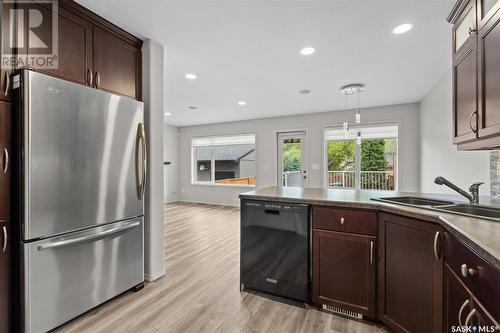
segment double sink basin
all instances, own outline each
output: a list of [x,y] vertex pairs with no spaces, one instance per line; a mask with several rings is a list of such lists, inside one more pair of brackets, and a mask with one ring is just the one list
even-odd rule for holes
[[446,201],[415,197],[405,196],[403,197],[390,197],[373,199],[373,200],[390,203],[430,209],[449,213],[453,213],[472,217],[488,219],[500,222],[500,209],[493,208],[488,206],[483,206],[475,204],[457,203]]

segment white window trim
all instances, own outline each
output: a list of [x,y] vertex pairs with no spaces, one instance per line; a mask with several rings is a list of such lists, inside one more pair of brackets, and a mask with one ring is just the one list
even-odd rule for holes
[[[401,171],[399,167],[399,161],[402,155],[402,146],[401,129],[402,125],[399,120],[389,121],[384,122],[368,123],[352,127],[352,129],[366,127],[374,127],[397,126],[397,149],[396,170],[397,170],[394,181],[394,191],[399,191],[399,182]],[[327,141],[325,138],[325,132],[330,129],[342,129],[342,126],[336,125],[328,125],[322,127],[322,136],[324,149],[323,150],[323,180],[324,188],[329,189],[337,189],[329,186],[328,169],[328,148]],[[361,163],[356,163],[355,174],[355,188],[344,188],[347,190],[360,190],[360,173]],[[361,150],[356,143],[355,156],[356,161],[361,158]],[[386,191],[391,192],[391,190],[376,190],[379,191]],[[352,141],[350,139],[345,141]]]
[[[192,137],[191,142],[191,185],[213,187],[238,188],[252,189],[256,187],[256,185],[228,184],[215,183],[215,164],[214,153],[215,147],[219,146],[232,145],[237,145],[254,144],[256,147],[256,133],[244,133],[222,134],[218,135],[202,136]],[[196,159],[195,152],[196,154],[196,148],[201,148],[199,147],[212,148],[211,171],[211,181],[200,181],[196,180],[196,174],[197,170]],[[246,143],[236,143],[232,142],[226,143],[221,143],[218,139],[222,138],[241,137],[245,136],[253,136],[253,141]],[[198,142],[205,141],[213,143],[210,145],[196,144],[194,145],[192,144],[198,140]]]

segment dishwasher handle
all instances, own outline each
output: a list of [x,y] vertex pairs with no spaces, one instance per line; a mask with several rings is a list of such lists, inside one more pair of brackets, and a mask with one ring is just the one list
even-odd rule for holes
[[278,215],[280,215],[280,211],[279,210],[265,209],[265,214]]

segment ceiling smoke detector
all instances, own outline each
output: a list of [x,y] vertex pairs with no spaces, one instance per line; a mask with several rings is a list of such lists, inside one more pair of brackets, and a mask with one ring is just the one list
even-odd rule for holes
[[196,110],[199,108],[196,106],[188,106],[188,109],[191,110]]
[[307,90],[302,90],[298,92],[298,94],[305,95],[312,93],[310,92],[312,91],[305,89]]
[[359,92],[363,92],[364,90],[364,86],[363,84],[355,83],[357,84],[352,84],[346,85],[340,88],[340,93],[344,95],[351,95]]

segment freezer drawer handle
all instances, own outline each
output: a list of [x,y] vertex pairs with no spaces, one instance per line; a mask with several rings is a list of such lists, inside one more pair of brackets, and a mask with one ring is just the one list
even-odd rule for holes
[[[139,123],[137,131],[136,142],[136,177],[137,191],[138,197],[142,200],[144,196],[146,176],[147,164],[147,152],[145,132],[144,125],[143,123]],[[141,148],[141,154],[139,154],[139,145]]]
[[93,241],[105,238],[109,236],[138,226],[141,223],[138,221],[131,223],[124,226],[111,229],[102,232],[98,234],[90,235],[85,236],[72,239],[64,240],[55,242],[37,246],[38,251],[54,248],[62,247],[81,243],[91,241]]

